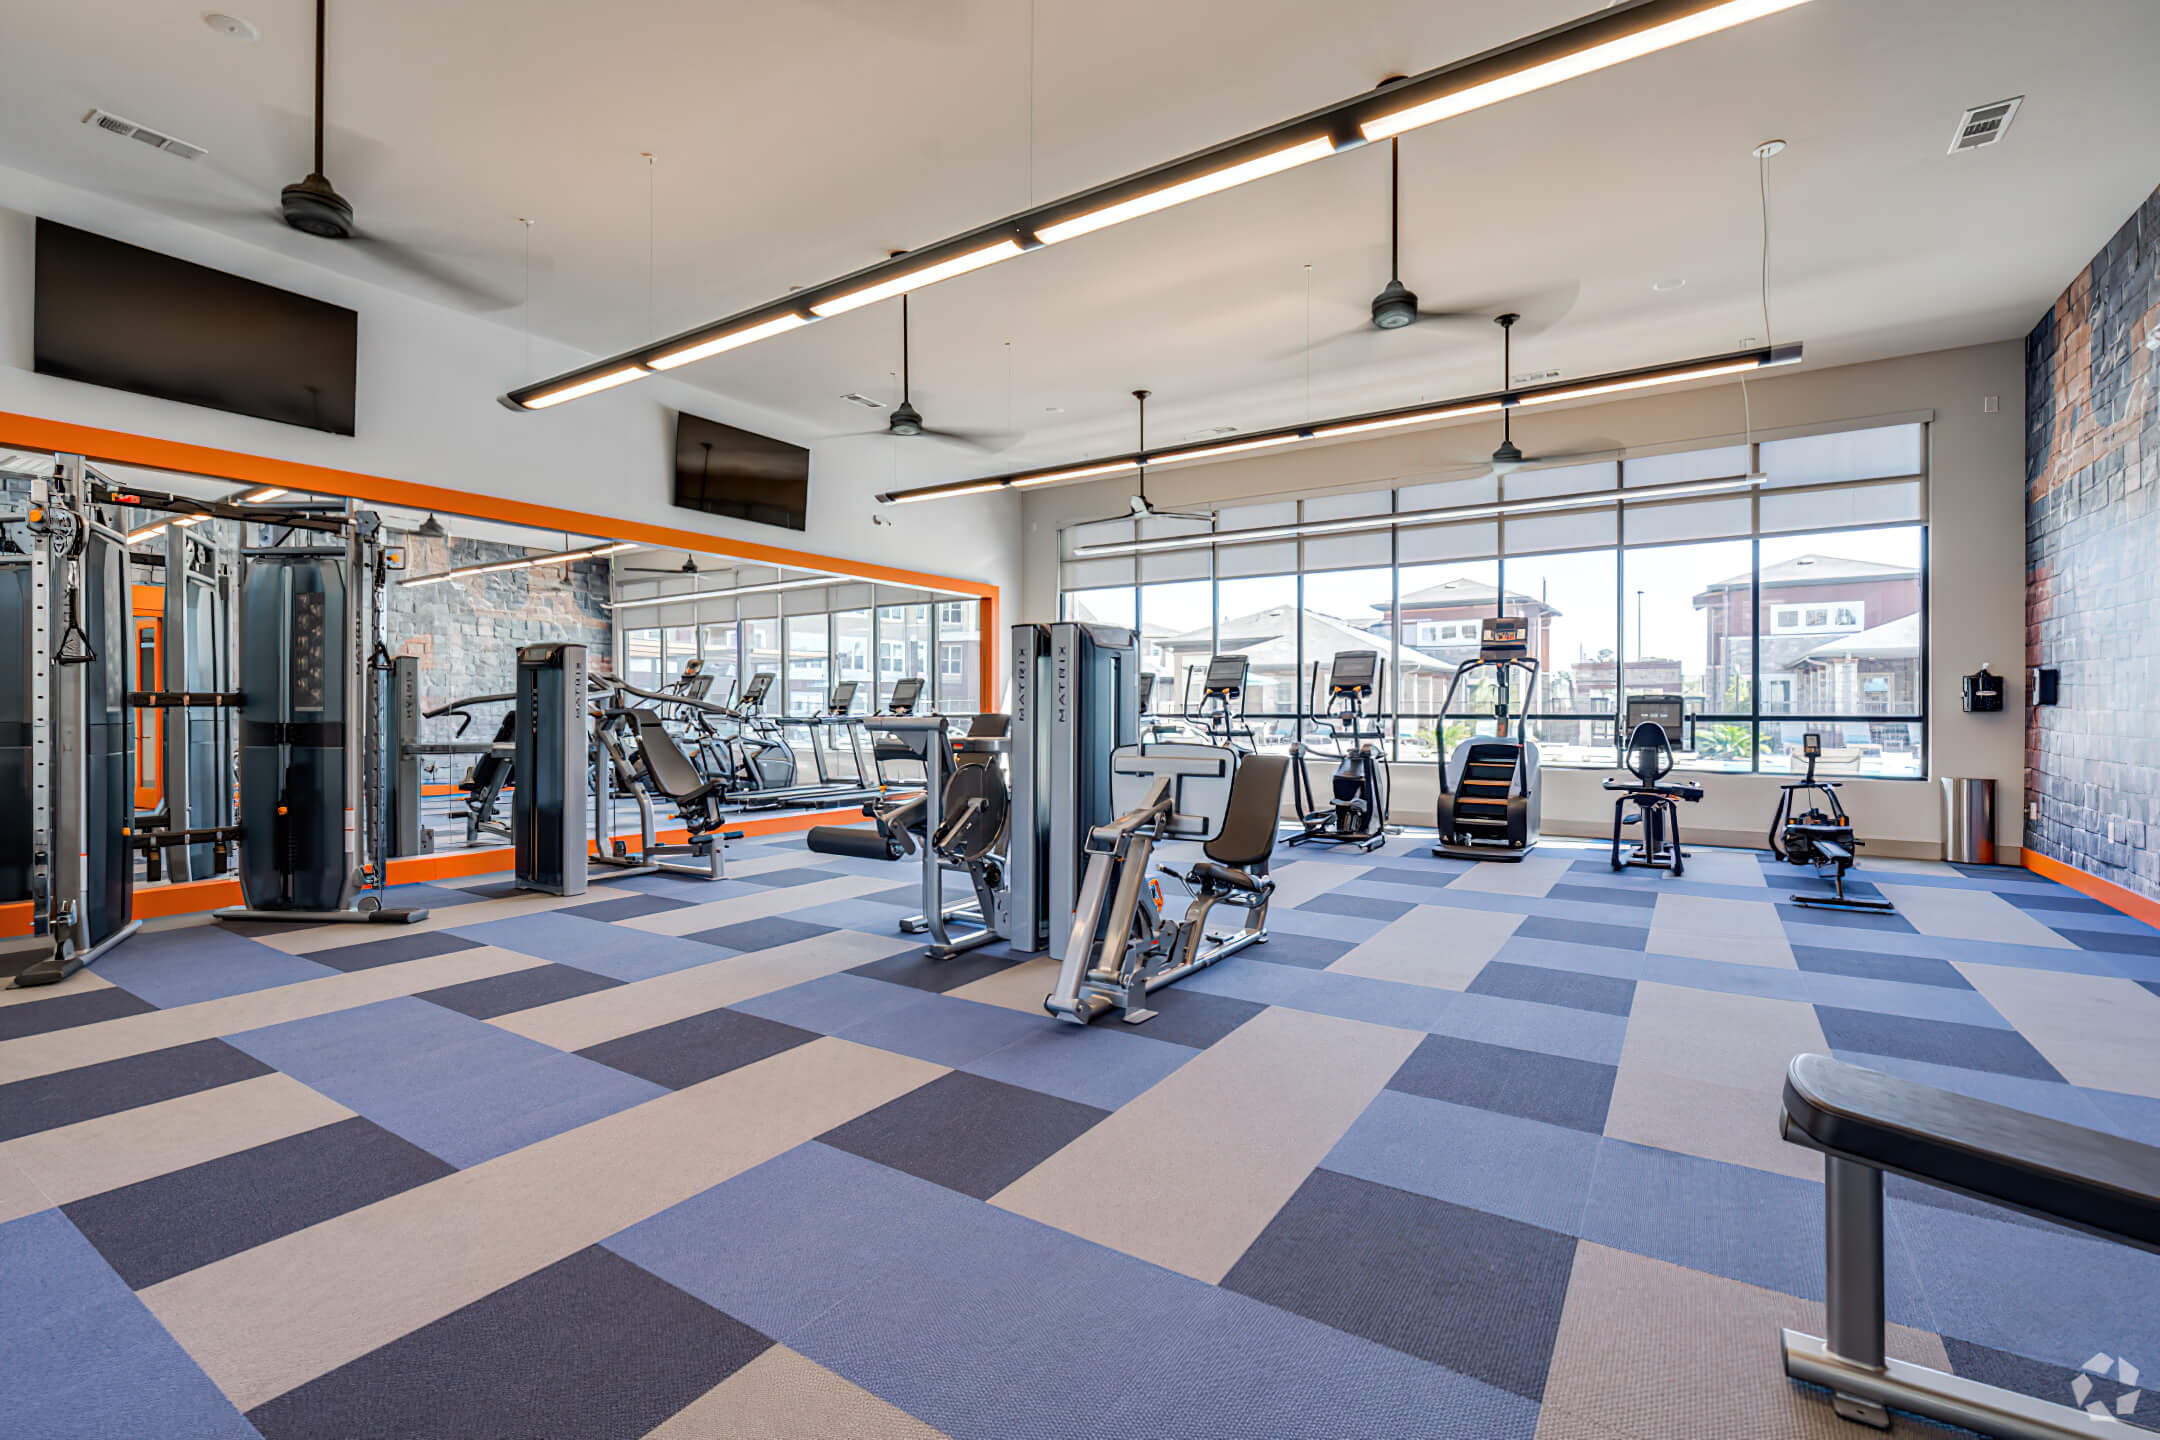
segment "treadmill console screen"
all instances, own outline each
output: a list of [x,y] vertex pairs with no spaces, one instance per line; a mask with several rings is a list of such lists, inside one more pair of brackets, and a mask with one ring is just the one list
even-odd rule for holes
[[1335,693],[1355,692],[1361,694],[1371,694],[1376,682],[1379,658],[1377,651],[1348,651],[1339,653],[1333,658],[1329,688]]
[[912,715],[924,683],[920,677],[908,677],[896,681],[889,702],[889,713],[896,715]]
[[1246,683],[1249,661],[1246,655],[1218,655],[1211,658],[1204,681],[1204,691],[1208,694],[1239,694]]
[[762,706],[775,679],[774,673],[768,672],[758,672],[753,674],[742,692],[740,703],[745,708],[752,708]]
[[1481,622],[1481,657],[1488,660],[1517,658],[1527,655],[1529,650],[1529,622],[1527,618],[1514,616],[1487,616]]
[[852,708],[858,684],[855,680],[836,682],[828,698],[828,713],[839,715],[848,713]]

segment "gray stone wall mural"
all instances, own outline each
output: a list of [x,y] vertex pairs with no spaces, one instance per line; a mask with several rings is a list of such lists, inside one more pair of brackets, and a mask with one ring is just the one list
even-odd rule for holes
[[2026,822],[2024,844],[2038,853],[2150,896],[2160,897],[2160,497],[2160,400],[2154,395],[2158,354],[2146,342],[2160,333],[2160,191],[2130,218],[2027,337],[2027,663],[2060,669],[2060,704],[2028,712],[2026,786],[2039,814]]

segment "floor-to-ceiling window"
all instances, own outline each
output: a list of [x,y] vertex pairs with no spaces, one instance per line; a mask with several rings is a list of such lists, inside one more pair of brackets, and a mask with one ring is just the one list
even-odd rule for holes
[[786,647],[786,714],[807,717],[823,710],[828,691],[829,655],[829,622],[826,613],[787,615],[784,624]]
[[[1302,732],[1324,738],[1326,671],[1334,655],[1359,647],[1378,651],[1389,671],[1377,704],[1399,759],[1428,759],[1471,733],[1491,730],[1499,692],[1488,667],[1445,699],[1459,664],[1478,653],[1481,621],[1502,614],[1526,619],[1539,679],[1528,695],[1517,682],[1506,699],[1553,765],[1612,766],[1627,696],[1680,694],[1691,722],[1675,742],[1687,769],[1787,771],[1807,732],[1823,736],[1825,771],[1906,779],[1926,776],[1926,426],[1915,423],[1689,448],[1470,479],[1224,508],[1207,522],[1106,522],[1065,531],[1062,616],[1137,627],[1158,716],[1177,716],[1210,654],[1248,653],[1253,676],[1247,707],[1267,741]],[[1073,556],[1073,549],[1168,536],[1207,536],[1198,547]],[[1501,517],[1419,518],[1448,508],[1497,506]]]

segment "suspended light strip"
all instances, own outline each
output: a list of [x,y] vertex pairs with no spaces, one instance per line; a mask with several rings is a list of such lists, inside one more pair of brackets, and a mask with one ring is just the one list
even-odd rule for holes
[[210,516],[192,515],[158,522],[128,533],[124,544],[132,546],[170,529],[184,529],[201,524]]
[[248,504],[259,504],[282,497],[289,493],[286,489],[265,486],[243,495],[239,497],[239,503]]
[[767,301],[704,326],[511,392],[502,401],[514,409],[540,409],[800,328],[806,300],[812,317],[830,316],[1051,245],[1310,163],[1334,153],[1549,86],[1797,6],[1806,0],[1633,0],[1504,46],[1356,96],[1148,169],[969,230],[794,295]]
[[1626,490],[1612,489],[1515,501],[1502,501],[1326,521],[1316,521],[1232,531],[1080,545],[1071,552],[1074,559],[1104,558],[1449,524],[1504,517],[1607,507],[1619,504],[1702,497],[1748,490],[1765,482],[1766,475],[1755,473]]
[[613,611],[681,604],[746,595],[772,593],[827,586],[844,581],[847,577],[834,574],[801,579],[760,583],[714,590],[700,590],[609,602],[604,602],[605,608]]
[[816,316],[828,318],[1011,258],[1023,253],[1022,245],[1009,239],[956,256],[949,260],[914,270],[813,305],[811,309]]
[[1034,233],[1046,244],[1054,244],[1293,168],[1336,153],[1333,138],[1323,135],[1260,157],[1205,174],[1065,220],[1037,227]]
[[1477,83],[1470,83],[1410,107],[1363,122],[1359,128],[1367,141],[1376,141],[1570,80],[1797,6],[1806,0],[1722,0],[1660,23],[1600,42],[1586,43],[1563,54]]
[[1802,346],[1796,343],[1706,358],[1446,402],[1289,427],[1238,442],[1140,453],[1077,466],[951,482],[878,495],[880,503],[913,503],[1087,479],[1135,469],[1217,458],[1237,453],[1447,421],[1514,408],[1668,385],[1795,364],[1803,358]]
[[597,559],[639,548],[635,542],[602,542],[591,546],[456,567],[447,571],[403,579],[398,582],[403,587],[425,586],[473,576],[542,567],[585,559]]
[[784,333],[811,323],[810,318],[790,312],[763,323],[746,327],[694,345],[656,355],[645,362],[653,370],[667,370]]

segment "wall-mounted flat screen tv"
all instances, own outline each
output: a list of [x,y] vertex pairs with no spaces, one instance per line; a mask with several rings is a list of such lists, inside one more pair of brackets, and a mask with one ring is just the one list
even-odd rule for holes
[[341,435],[355,434],[357,312],[41,218],[36,221],[33,342],[36,372]]
[[677,414],[673,500],[675,506],[798,531],[806,530],[810,454],[806,449],[686,413]]

